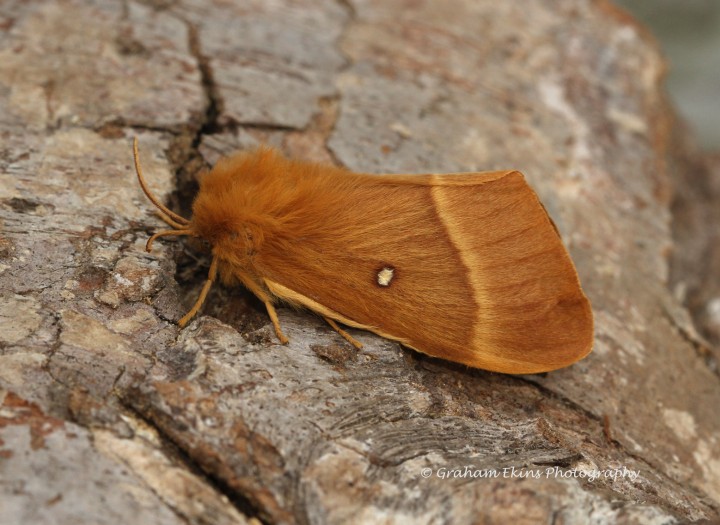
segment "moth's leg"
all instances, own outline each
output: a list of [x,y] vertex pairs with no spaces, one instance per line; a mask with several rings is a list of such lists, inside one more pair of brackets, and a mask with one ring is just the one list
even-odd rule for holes
[[184,317],[179,320],[178,324],[182,329],[199,310],[204,302],[211,287],[217,276],[218,264],[218,257],[214,256],[212,260],[207,279],[197,300],[189,312]]
[[328,324],[340,335],[352,345],[358,349],[362,349],[363,345],[344,330],[339,327],[335,321],[327,317],[323,317]]
[[270,297],[253,279],[241,272],[235,272],[236,277],[241,281],[246,288],[247,288],[263,302],[274,327],[277,337],[282,344],[286,344],[290,341],[284,334],[281,329],[278,317],[275,309],[271,302]]
[[268,301],[266,301],[265,304],[268,314],[272,322],[276,332],[278,338],[282,344],[286,344],[290,341],[283,333],[280,327],[279,320],[276,312],[272,304]]

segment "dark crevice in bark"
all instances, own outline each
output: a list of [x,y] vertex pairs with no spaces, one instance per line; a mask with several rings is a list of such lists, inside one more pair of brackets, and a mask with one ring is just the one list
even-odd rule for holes
[[188,29],[189,45],[191,53],[196,59],[201,76],[202,84],[207,100],[207,104],[203,121],[201,127],[194,136],[192,145],[195,149],[200,143],[202,135],[216,133],[219,129],[218,117],[222,112],[223,102],[214,78],[214,73],[211,66],[210,61],[203,53],[200,38],[200,32],[196,25],[185,21]]
[[257,519],[258,509],[247,499],[235,491],[222,480],[206,470],[196,461],[173,439],[171,435],[164,431],[163,426],[157,424],[150,413],[150,409],[144,404],[144,398],[138,392],[126,391],[120,398],[121,405],[155,431],[160,439],[161,445],[166,454],[186,467],[188,471],[202,479],[216,492],[223,495],[238,512],[245,516]]

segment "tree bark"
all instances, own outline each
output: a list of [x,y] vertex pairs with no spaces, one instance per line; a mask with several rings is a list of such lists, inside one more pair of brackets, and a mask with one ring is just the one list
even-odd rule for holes
[[[717,264],[696,274],[692,254],[705,254],[712,237],[699,219],[673,215],[700,199],[708,217],[717,206],[718,192],[692,193],[694,156],[661,88],[665,65],[650,34],[606,0],[527,1],[233,0],[124,1],[76,0],[9,1],[0,4],[0,521],[6,523],[309,523],[660,523],[720,520],[720,383],[711,324],[700,334],[677,286],[685,282],[695,291],[718,281]],[[291,343],[279,345],[261,305],[243,290],[214,287],[202,313],[183,331],[175,323],[193,302],[207,274],[205,247],[175,240],[159,241],[150,255],[143,250],[147,236],[163,226],[135,182],[130,141],[138,136],[144,169],[153,191],[187,216],[198,172],[234,150],[269,142],[295,157],[334,163],[362,172],[438,172],[519,169],[526,174],[563,235],[594,308],[596,337],[593,354],[569,368],[541,375],[506,376],[429,358],[364,331],[350,330],[366,347],[357,353],[316,315],[281,307],[278,316]],[[696,173],[708,184],[717,173],[710,168]]]

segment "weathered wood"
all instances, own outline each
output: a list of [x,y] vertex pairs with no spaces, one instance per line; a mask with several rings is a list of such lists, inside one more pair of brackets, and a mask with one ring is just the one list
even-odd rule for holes
[[[207,523],[243,523],[249,515],[271,523],[655,523],[720,519],[720,384],[712,355],[677,295],[669,287],[669,253],[673,247],[671,200],[685,162],[671,146],[672,110],[662,97],[663,62],[651,38],[630,18],[603,0],[410,2],[369,0],[107,2],[87,0],[39,1],[0,4],[0,523]],[[586,360],[548,375],[513,377],[479,371],[428,358],[367,333],[351,330],[366,346],[358,353],[312,313],[278,310],[290,345],[278,345],[260,304],[240,290],[213,289],[203,314],[184,331],[173,324],[193,301],[206,275],[203,248],[167,239],[148,255],[143,249],[146,236],[161,225],[134,181],[130,138],[138,135],[146,175],[154,191],[187,211],[197,169],[236,148],[268,141],[295,156],[338,163],[358,171],[391,172],[521,168],[539,193],[568,245],[596,314],[596,349]],[[675,259],[673,284],[688,278],[692,261]],[[609,473],[596,479],[572,476],[594,469]]]

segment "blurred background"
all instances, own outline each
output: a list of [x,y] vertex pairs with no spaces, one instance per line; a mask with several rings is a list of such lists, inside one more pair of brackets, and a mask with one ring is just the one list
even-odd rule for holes
[[680,113],[693,129],[699,146],[708,151],[720,151],[720,0],[614,0],[617,4],[625,8],[652,30],[658,39],[669,62],[668,90]]

